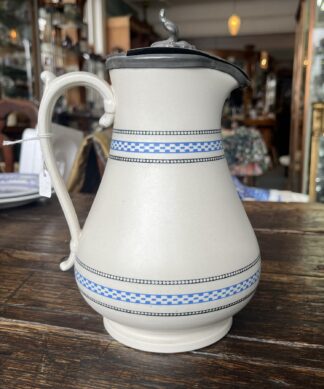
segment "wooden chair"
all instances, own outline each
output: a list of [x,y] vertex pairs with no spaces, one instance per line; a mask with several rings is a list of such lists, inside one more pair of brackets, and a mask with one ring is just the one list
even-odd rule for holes
[[[35,128],[37,123],[38,109],[36,105],[32,102],[27,100],[15,99],[2,99],[0,102],[0,151],[2,154],[5,166],[5,172],[14,172],[14,156],[13,149],[10,147],[3,146],[3,140],[10,138],[16,138],[21,136],[23,130],[28,127]],[[14,112],[21,113],[28,119],[28,125],[21,127],[16,126],[10,127],[7,126],[7,118],[9,114]]]

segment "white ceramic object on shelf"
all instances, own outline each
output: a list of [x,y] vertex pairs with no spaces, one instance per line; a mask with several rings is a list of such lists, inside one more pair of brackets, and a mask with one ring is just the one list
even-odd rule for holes
[[38,176],[34,174],[7,173],[0,173],[0,199],[6,199],[14,197],[23,196],[28,196],[33,194],[38,193]]
[[[65,182],[67,182],[72,169],[73,163],[83,139],[83,134],[81,131],[54,123],[51,123],[51,127],[52,135],[51,140],[56,162],[59,168],[59,170]],[[36,129],[29,128],[23,131],[23,140],[28,142],[23,142],[21,146],[19,165],[19,173],[39,174],[43,167],[43,159],[39,140],[34,140],[30,142],[26,140],[31,139],[35,139],[38,134]]]
[[[103,316],[106,329],[115,338],[126,345],[143,350],[157,352],[180,352],[204,347],[222,338],[230,329],[233,316],[247,304],[255,292],[260,275],[260,255],[255,235],[232,182],[223,151],[220,129],[221,114],[224,102],[232,90],[249,82],[244,73],[234,65],[196,50],[184,42],[177,42],[173,34],[168,40],[149,48],[129,51],[109,58],[107,64],[113,86],[90,74],[79,72],[67,74],[57,78],[50,73],[43,73],[46,89],[40,106],[38,127],[45,160],[71,232],[70,257],[60,265],[63,271],[75,264],[75,277],[81,293],[87,303]],[[68,88],[77,85],[92,87],[103,96],[105,111],[100,124],[107,126],[114,122],[113,136],[108,164],[99,189],[85,224],[81,231],[73,205],[56,166],[48,133],[53,107],[58,97]]]
[[0,209],[5,209],[19,206],[27,204],[35,201],[40,199],[38,181],[38,175],[32,174],[10,173],[0,173]]

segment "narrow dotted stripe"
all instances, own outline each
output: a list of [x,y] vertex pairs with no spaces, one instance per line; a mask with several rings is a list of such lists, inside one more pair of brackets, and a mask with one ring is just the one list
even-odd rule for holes
[[184,164],[193,163],[212,162],[222,160],[225,158],[224,155],[217,156],[213,157],[199,158],[194,158],[186,159],[188,158],[174,159],[168,159],[138,158],[134,158],[117,156],[110,153],[109,158],[109,159],[124,162],[150,164]]
[[142,293],[115,289],[107,286],[98,284],[85,277],[75,269],[75,277],[78,284],[94,293],[109,299],[126,303],[156,306],[154,305],[165,305],[176,306],[206,303],[227,298],[243,292],[258,282],[260,274],[260,270],[258,270],[251,276],[241,282],[218,289],[201,292],[177,294],[158,294]]
[[135,310],[131,310],[118,307],[99,301],[88,295],[81,290],[81,294],[87,299],[99,305],[112,310],[120,312],[129,314],[145,316],[164,317],[172,317],[189,316],[206,314],[215,312],[229,308],[238,304],[252,297],[255,292],[256,287],[252,292],[241,298],[231,303],[224,305],[208,309],[202,310],[183,312],[150,312]]
[[172,280],[158,280],[144,279],[124,277],[103,272],[95,269],[87,265],[83,262],[77,256],[76,261],[81,267],[90,272],[99,276],[110,279],[123,282],[141,284],[166,285],[196,284],[203,283],[211,282],[232,277],[247,271],[257,264],[261,259],[259,254],[256,259],[246,266],[234,271],[214,276],[208,277],[203,277],[194,279]]
[[194,135],[215,134],[219,134],[221,133],[221,129],[202,130],[194,130],[164,131],[160,131],[138,130],[133,130],[117,129],[113,129],[113,132],[117,134],[137,135],[158,136],[171,136]]

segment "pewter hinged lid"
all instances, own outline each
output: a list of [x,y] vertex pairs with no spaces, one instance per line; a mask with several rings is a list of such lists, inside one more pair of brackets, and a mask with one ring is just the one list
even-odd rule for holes
[[165,9],[160,10],[160,19],[164,27],[169,32],[169,38],[165,40],[153,43],[150,47],[136,49],[132,49],[124,53],[113,54],[107,58],[106,65],[108,70],[124,68],[208,68],[218,70],[228,74],[235,78],[241,87],[245,86],[249,84],[249,79],[243,70],[237,66],[219,57],[213,56],[198,50],[192,45],[184,41],[178,41],[178,29],[176,25],[165,17]]

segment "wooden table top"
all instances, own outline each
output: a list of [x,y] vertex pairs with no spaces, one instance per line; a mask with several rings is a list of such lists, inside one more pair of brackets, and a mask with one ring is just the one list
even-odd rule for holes
[[[115,341],[105,332],[101,317],[86,304],[78,291],[72,271],[60,272],[58,264],[68,252],[69,236],[67,226],[55,197],[51,201],[0,211],[0,275],[0,388],[10,389],[47,388],[81,389],[120,388],[208,388],[228,386],[236,388],[247,385],[252,388],[279,387],[324,388],[324,337],[323,333],[324,303],[324,205],[246,203],[245,207],[257,234],[263,259],[261,280],[256,294],[247,307],[234,317],[234,324],[228,335],[216,344],[196,351],[170,355],[147,353],[128,348]],[[74,201],[82,224],[94,197],[86,195],[76,195]]]

